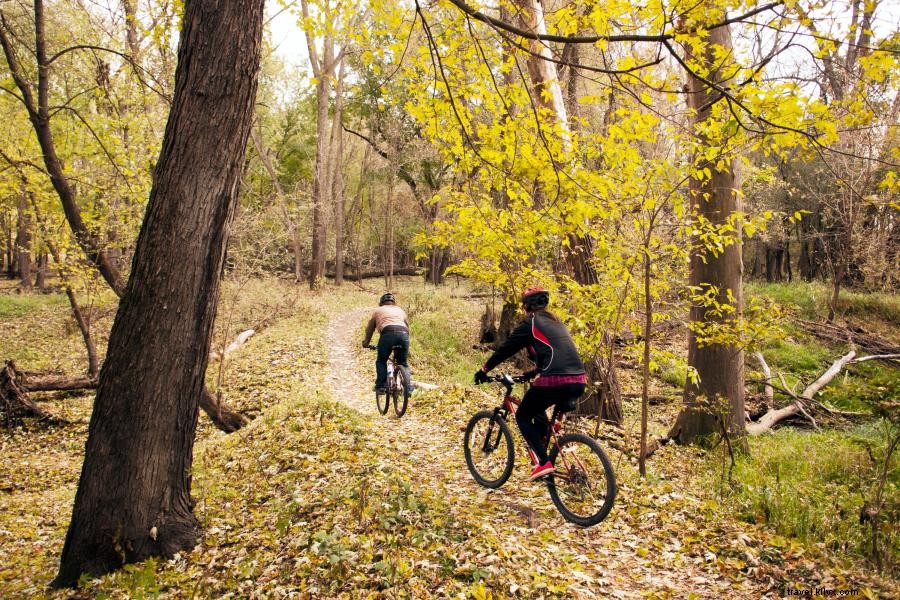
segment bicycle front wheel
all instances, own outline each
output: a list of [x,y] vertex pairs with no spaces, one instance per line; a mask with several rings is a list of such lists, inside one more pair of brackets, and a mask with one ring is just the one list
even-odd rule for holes
[[394,383],[392,387],[393,402],[395,412],[398,418],[402,417],[405,413],[407,409],[409,396],[408,388],[408,384],[405,373],[403,369],[398,368],[395,373]]
[[609,513],[613,505],[617,489],[613,470],[610,460],[597,442],[588,436],[576,433],[562,436],[548,457],[555,467],[555,472],[548,479],[548,486],[551,499],[559,511],[566,520],[584,527],[595,525],[603,520]]
[[514,464],[514,447],[511,433],[505,419],[489,409],[477,413],[472,417],[466,427],[464,438],[464,451],[466,463],[473,477],[480,485],[495,489],[503,485],[512,473]]

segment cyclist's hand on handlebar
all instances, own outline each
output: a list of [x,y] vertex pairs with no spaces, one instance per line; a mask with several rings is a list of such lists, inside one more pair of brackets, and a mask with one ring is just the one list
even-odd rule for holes
[[523,373],[515,378],[517,381],[526,382],[533,380],[539,373],[539,369],[533,369],[533,370]]
[[486,372],[480,369],[474,374],[474,382],[477,386],[490,380],[490,378]]

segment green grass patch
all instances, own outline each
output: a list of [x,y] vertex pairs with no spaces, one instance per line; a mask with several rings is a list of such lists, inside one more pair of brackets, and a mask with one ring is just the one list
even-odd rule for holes
[[421,315],[411,323],[412,329],[411,351],[418,361],[428,370],[440,375],[445,379],[458,383],[468,382],[473,372],[482,364],[487,355],[483,356],[472,348],[477,339],[472,338],[473,332],[463,323],[458,327],[449,326],[444,316],[440,313],[429,313]]
[[827,389],[824,399],[831,405],[845,410],[858,411],[870,410],[874,406],[886,400],[900,398],[900,373],[897,369],[884,367],[871,362],[867,362],[852,366]]
[[[792,307],[800,317],[810,320],[822,320],[828,315],[828,305],[832,290],[829,284],[822,282],[807,282],[800,281],[789,283],[774,283],[748,282],[744,287],[749,296],[766,296],[785,306]],[[882,321],[881,325],[897,334],[900,327],[900,296],[883,292],[864,292],[842,289],[839,296],[837,310],[839,317],[870,321],[875,320]]]
[[[886,430],[883,422],[859,427],[849,433],[833,431],[806,433],[787,428],[778,430],[773,434],[750,439],[750,452],[739,458],[734,473],[735,485],[728,494],[728,504],[738,518],[750,523],[765,525],[777,533],[812,543],[820,543],[832,550],[863,556],[870,542],[869,525],[860,523],[860,513],[865,497],[870,497],[875,486],[874,479],[875,470],[866,448],[871,447],[876,458],[886,443]],[[900,474],[895,467],[887,484],[886,498],[896,498]],[[900,539],[889,540],[887,550],[896,560]]]
[[683,389],[686,384],[688,370],[686,360],[680,357],[676,357],[671,360],[667,360],[662,363],[659,371],[658,378],[663,381],[676,388]]
[[[835,351],[831,350],[814,339],[799,332],[790,334],[771,340],[761,348],[761,352],[774,373],[779,372],[785,375],[786,382],[790,385],[807,385],[819,376],[836,357]],[[758,369],[760,365],[752,358],[750,362],[754,369]]]
[[26,294],[22,295],[0,295],[0,319],[24,316],[48,307],[57,307],[63,305],[67,305],[67,297],[63,294]]

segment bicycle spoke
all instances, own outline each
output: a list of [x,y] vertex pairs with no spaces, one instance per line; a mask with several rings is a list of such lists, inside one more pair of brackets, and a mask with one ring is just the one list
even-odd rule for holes
[[579,524],[586,525],[596,524],[607,514],[612,502],[612,497],[608,497],[611,489],[614,496],[615,483],[607,478],[612,476],[611,466],[604,463],[605,456],[593,440],[589,441],[579,436],[567,436],[562,442],[555,460],[556,471],[550,483],[551,496],[566,518]]
[[508,430],[504,429],[502,422],[494,419],[490,413],[486,412],[478,415],[470,421],[465,438],[465,448],[466,460],[473,475],[479,483],[488,487],[497,487],[506,481],[512,469],[512,441]]

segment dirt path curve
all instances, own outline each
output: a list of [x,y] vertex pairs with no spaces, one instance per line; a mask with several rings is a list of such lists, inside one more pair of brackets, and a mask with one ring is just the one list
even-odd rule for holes
[[[643,523],[622,517],[627,508],[621,498],[610,517],[600,525],[586,530],[564,522],[554,508],[543,485],[526,483],[527,467],[520,459],[509,485],[491,492],[475,484],[464,465],[460,425],[417,414],[415,393],[410,400],[410,409],[402,419],[377,413],[373,391],[374,354],[361,354],[359,331],[371,308],[361,308],[338,314],[329,323],[326,333],[329,346],[329,367],[325,378],[336,399],[363,415],[369,423],[367,430],[385,451],[373,459],[411,473],[417,484],[427,487],[449,501],[452,517],[475,535],[485,535],[497,541],[500,547],[516,550],[511,568],[519,570],[532,566],[527,555],[542,557],[539,563],[562,573],[582,570],[568,578],[576,598],[644,598],[651,589],[668,598],[700,597],[722,597],[731,591],[747,597],[763,597],[762,586],[749,580],[736,584],[717,569],[715,562],[707,562],[679,554],[680,541],[657,531],[652,514],[642,517]],[[490,569],[497,558],[486,554],[480,567]],[[661,557],[646,550],[653,543],[663,550]],[[515,507],[524,508],[532,515],[516,514]],[[588,584],[579,577],[590,577]]]
[[[431,485],[452,486],[459,490],[472,487],[472,480],[465,468],[461,446],[461,433],[415,415],[416,393],[410,399],[410,408],[402,419],[397,419],[392,409],[385,415],[378,414],[373,390],[375,353],[367,351],[361,357],[358,349],[362,341],[359,337],[360,326],[371,313],[372,308],[361,308],[339,314],[330,321],[326,331],[326,338],[329,344],[329,365],[326,380],[336,399],[372,420],[370,431],[374,431],[394,452],[385,455],[414,466],[430,475]],[[458,468],[446,469],[448,459]]]
[[326,332],[326,341],[329,345],[329,365],[326,380],[335,397],[345,404],[364,415],[378,415],[374,400],[374,392],[370,392],[374,382],[363,377],[363,373],[368,372],[359,365],[355,348],[359,346],[362,340],[357,338],[360,324],[371,311],[371,308],[360,308],[340,314],[329,322]]

